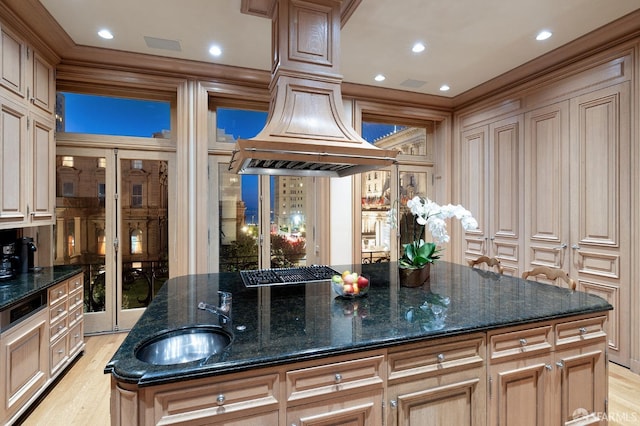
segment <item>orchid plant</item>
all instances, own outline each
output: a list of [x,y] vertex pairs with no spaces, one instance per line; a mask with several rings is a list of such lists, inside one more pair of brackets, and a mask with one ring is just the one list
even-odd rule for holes
[[[440,258],[441,249],[438,245],[449,242],[450,238],[446,229],[446,219],[454,217],[461,221],[462,226],[466,230],[477,229],[478,224],[470,212],[460,205],[454,205],[450,204],[441,206],[429,199],[417,196],[407,201],[407,206],[414,217],[415,215],[417,225],[414,229],[413,241],[403,245],[404,254],[399,260],[399,267],[407,269],[419,269],[430,263],[433,263]],[[423,237],[428,226],[434,242],[426,242]],[[391,222],[396,221],[393,217],[394,212],[391,212]]]

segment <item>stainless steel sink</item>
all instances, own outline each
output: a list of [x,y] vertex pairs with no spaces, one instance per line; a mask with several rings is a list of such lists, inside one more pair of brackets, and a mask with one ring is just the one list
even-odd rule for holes
[[171,365],[187,363],[197,361],[205,361],[213,356],[220,354],[231,344],[233,337],[230,333],[217,326],[198,326],[168,331],[154,337],[140,345],[135,354],[137,359],[150,364],[159,365]]

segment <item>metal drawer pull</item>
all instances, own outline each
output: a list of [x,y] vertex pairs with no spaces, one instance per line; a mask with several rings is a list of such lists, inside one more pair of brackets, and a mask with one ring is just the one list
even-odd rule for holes
[[527,340],[525,338],[521,338],[519,341],[519,342],[521,346],[525,346],[527,344]]
[[437,355],[437,361],[440,362],[444,362],[445,360],[445,355],[441,353]]
[[580,327],[579,330],[580,334],[585,334],[587,333],[587,329],[584,327]]
[[341,384],[342,379],[342,375],[340,373],[336,373],[335,376],[335,382],[339,384],[340,382]]
[[63,309],[62,308],[58,308],[57,310],[58,314],[62,313],[63,311]]
[[216,402],[218,406],[220,406],[224,404],[225,400],[225,396],[223,394],[219,394],[217,398],[216,397]]
[[62,350],[58,350],[57,353],[59,354],[63,354],[64,352],[64,350],[60,349]]
[[553,368],[551,364],[547,364],[545,365],[545,369],[547,369],[549,371],[553,370],[551,369]]
[[63,293],[60,289],[58,292],[58,297],[60,297],[64,294]]
[[396,407],[397,409],[398,404],[397,400],[391,400],[390,403],[391,408],[395,409]]
[[564,368],[564,363],[563,361],[559,361],[557,362],[556,363],[557,367],[561,369]]

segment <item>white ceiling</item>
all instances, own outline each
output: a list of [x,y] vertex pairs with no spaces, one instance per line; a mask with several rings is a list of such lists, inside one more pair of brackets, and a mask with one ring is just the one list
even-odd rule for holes
[[[402,90],[453,97],[575,39],[639,8],[639,0],[363,0],[341,31],[341,69],[345,82],[373,85]],[[268,19],[240,13],[241,0],[39,0],[77,44],[265,70],[270,69],[271,47],[271,25]],[[180,51],[147,47],[144,36],[179,42]],[[542,28],[552,31],[554,37],[538,43],[534,37]],[[102,28],[109,28],[116,36],[111,40],[101,40],[96,33]],[[413,54],[410,49],[414,41],[422,41],[428,48],[421,54]],[[211,44],[218,44],[223,50],[221,57],[213,58],[207,53]],[[425,83],[419,87],[409,87],[403,84],[407,79]],[[373,78],[379,72],[387,77],[383,83],[374,82]],[[445,83],[452,88],[444,94],[438,88]]]

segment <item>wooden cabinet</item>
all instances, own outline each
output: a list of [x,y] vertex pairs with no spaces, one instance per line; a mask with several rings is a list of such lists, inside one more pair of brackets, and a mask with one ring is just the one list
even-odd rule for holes
[[305,364],[296,369],[286,372],[287,402],[286,425],[378,425],[382,424],[382,406],[384,383],[384,353],[360,356],[356,360],[351,357],[333,357],[330,363],[321,365]]
[[83,327],[83,274],[79,274],[50,288],[48,292],[49,314],[49,353],[50,377],[55,377],[70,363],[74,356],[84,348]]
[[523,162],[522,133],[522,115],[513,116],[463,131],[461,137],[461,194],[462,204],[471,211],[478,222],[478,230],[466,231],[464,252],[465,260],[474,259],[481,255],[499,257],[506,274],[520,276],[522,229],[522,206],[523,200],[521,191]]
[[630,340],[629,317],[631,251],[630,240],[619,225],[628,221],[631,197],[630,180],[624,177],[631,175],[630,120],[630,87],[628,81],[581,94],[570,99],[548,105],[528,112],[525,117],[527,157],[525,187],[529,216],[526,222],[525,238],[527,249],[525,260],[526,268],[543,265],[564,269],[577,283],[579,289],[602,297],[614,306],[608,327],[611,360],[628,365]]
[[390,349],[388,357],[388,395],[386,419],[386,425],[415,426],[436,424],[481,425],[486,424],[485,395],[486,384],[485,363],[485,342],[483,334],[444,339],[433,342],[414,344],[410,346]]
[[13,417],[42,390],[48,379],[48,313],[46,309],[42,309],[28,319],[16,325],[1,335],[0,344],[2,351],[0,370],[0,395],[1,399],[0,416],[2,423]]
[[519,328],[509,332],[490,333],[488,342],[489,348],[488,387],[489,425],[533,425],[570,424],[574,420],[581,419],[579,424],[598,423],[606,411],[607,386],[606,357],[606,336],[604,332],[605,316],[550,323],[534,329]]
[[165,384],[140,386],[111,378],[111,417],[113,425],[200,424],[251,425],[357,425],[420,426],[436,424],[492,425],[563,425],[597,423],[606,416],[607,389],[605,314],[598,313],[493,330],[427,340],[381,349],[191,380],[183,380]]
[[55,204],[55,143],[54,139],[55,127],[55,91],[54,68],[28,46],[8,28],[0,25],[0,109],[2,115],[0,123],[0,212],[0,229],[53,224]]

